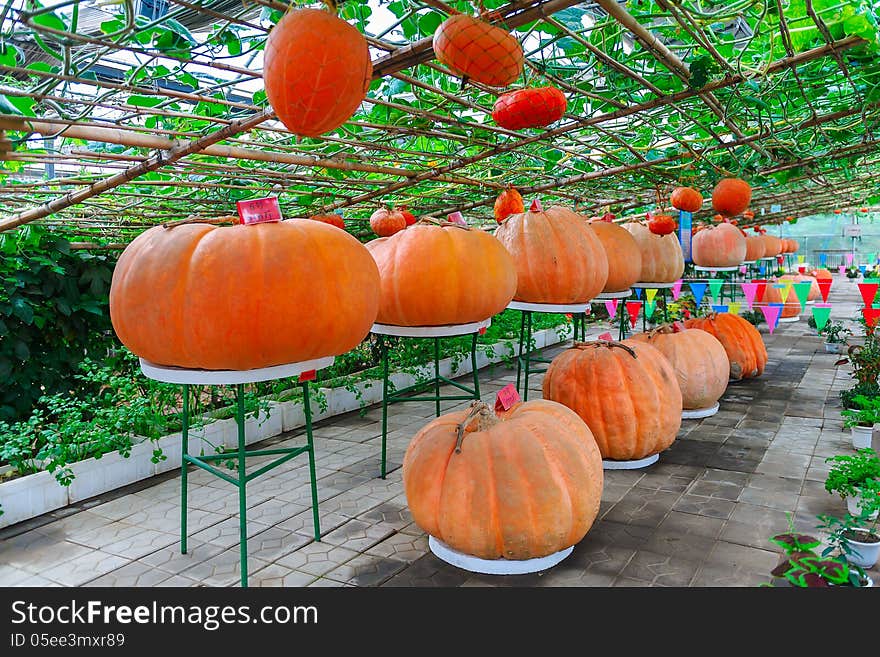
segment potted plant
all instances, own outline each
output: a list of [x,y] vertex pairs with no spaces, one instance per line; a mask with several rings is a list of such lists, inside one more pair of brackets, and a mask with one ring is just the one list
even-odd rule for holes
[[871,447],[874,427],[880,420],[880,397],[861,395],[856,395],[852,400],[853,408],[842,409],[841,414],[844,419],[844,427],[851,429],[853,447],[858,450]]
[[852,282],[860,276],[860,270],[856,266],[851,266],[846,269],[846,277]]
[[850,409],[855,408],[854,400],[857,395],[880,397],[880,386],[877,381],[880,376],[880,342],[874,333],[866,331],[863,344],[852,344],[846,351],[846,356],[838,360],[834,365],[838,366],[848,364],[852,365],[852,376],[856,381],[856,385],[851,389],[841,391],[840,395],[843,406]]
[[826,458],[826,463],[831,463],[831,468],[827,474],[824,486],[827,492],[837,494],[846,501],[848,510],[851,515],[857,516],[861,514],[867,506],[874,506],[874,499],[877,495],[877,486],[880,481],[880,459],[875,451],[869,448],[861,449],[854,455],[839,455]]
[[780,560],[771,572],[773,580],[764,586],[789,586],[803,588],[822,588],[835,586],[868,587],[874,584],[860,567],[851,568],[849,562],[840,555],[834,557],[818,554],[816,550],[822,542],[813,536],[790,531],[775,536],[769,540],[783,549]]
[[840,322],[829,322],[818,333],[825,336],[825,351],[828,353],[844,353],[847,342],[847,336],[851,335],[852,331]]
[[858,570],[874,567],[880,556],[880,536],[877,526],[880,509],[880,480],[870,480],[862,490],[862,501],[859,515],[848,514],[842,518],[830,515],[822,515],[818,517],[823,523],[819,526],[829,535],[829,546],[823,553],[823,557],[836,552]]

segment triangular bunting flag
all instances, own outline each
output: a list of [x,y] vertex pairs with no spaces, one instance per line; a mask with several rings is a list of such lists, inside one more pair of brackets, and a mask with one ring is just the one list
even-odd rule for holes
[[602,334],[600,334],[597,338],[597,340],[612,341],[614,339],[611,333],[610,332],[606,332]]
[[824,253],[820,253],[819,258],[820,265],[821,267],[825,267],[827,263],[827,254],[823,252]]
[[805,261],[805,256],[803,255],[799,255],[797,256],[798,260],[798,263],[804,263]]
[[861,283],[858,283],[858,287],[863,299],[865,305],[870,306],[872,305],[878,289],[878,283],[870,283],[865,282]]
[[864,275],[866,271],[867,268],[865,264],[860,264],[859,267],[860,272]]
[[730,302],[728,305],[728,312],[732,314],[739,314],[740,309],[741,305],[741,302]]
[[822,296],[823,302],[827,303],[831,285],[833,281],[829,278],[823,278],[821,279],[817,279],[817,283]]
[[772,334],[775,329],[779,319],[783,304],[773,303],[766,306],[761,306],[760,308],[767,322],[769,332]]
[[742,274],[746,274],[748,270],[748,269],[747,265],[741,265],[739,269],[739,272]]
[[645,306],[645,317],[650,320],[653,316],[656,308],[656,303],[652,301],[646,301]]
[[816,324],[818,332],[822,330],[829,320],[831,308],[830,304],[815,304],[812,310],[812,314]]
[[811,287],[811,281],[802,281],[796,283],[793,285],[797,298],[800,303],[802,312],[805,312],[808,299]]
[[657,293],[657,289],[647,289],[645,290],[647,302],[653,302],[654,299]]
[[635,288],[635,293],[637,298],[640,299],[641,299],[642,293],[642,288]]
[[675,281],[673,285],[672,290],[673,300],[678,300],[681,293],[681,289],[683,281],[680,279]]
[[839,274],[843,275],[845,273],[846,267],[845,265],[839,265]]
[[629,315],[630,323],[632,328],[634,328],[640,311],[642,306],[642,301],[626,301],[626,308]]
[[755,296],[755,300],[759,302],[763,302],[764,295],[768,281],[765,279],[754,279],[752,282],[756,284],[757,288]]
[[710,290],[710,295],[713,300],[717,299],[724,283],[723,279],[709,279],[708,283]]
[[707,283],[701,283],[689,282],[690,289],[695,299],[696,306],[699,307],[704,296],[707,288]]
[[786,303],[790,292],[790,287],[783,284],[774,284],[773,287],[779,290],[780,295],[782,299],[782,304]]
[[724,313],[728,312],[728,305],[724,304],[725,305],[719,304],[712,304],[712,308],[715,313]]
[[608,312],[609,317],[612,318],[616,316],[618,303],[618,299],[613,299],[611,300],[606,300],[605,305]]
[[756,294],[758,288],[758,284],[754,282],[747,283],[742,283],[741,285],[746,301],[749,310],[752,310],[753,304],[755,300]]
[[854,254],[850,253],[849,253],[845,255],[847,265],[851,265],[853,261],[854,257]]
[[766,266],[762,264],[760,265],[759,266],[759,272],[761,276],[765,275],[766,271]]
[[880,309],[875,308],[871,307],[862,308],[862,313],[865,319],[867,326],[873,331],[877,323],[878,319],[880,319]]
[[777,264],[780,266],[782,266],[784,262],[784,256],[782,255],[778,255],[776,256]]

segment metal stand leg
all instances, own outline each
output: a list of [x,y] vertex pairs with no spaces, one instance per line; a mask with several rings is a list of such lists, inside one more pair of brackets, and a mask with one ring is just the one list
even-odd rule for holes
[[[525,373],[523,395],[523,401],[528,401],[530,369],[530,351],[527,350],[524,360],[524,367]],[[525,311],[526,321],[526,349],[529,350],[531,348],[532,326],[532,315],[530,311]]]
[[525,331],[526,321],[526,311],[521,311],[521,326],[519,340],[519,347],[517,357],[517,369],[516,390],[521,390],[520,383],[521,385],[521,374],[522,366],[523,348]]
[[181,486],[181,553],[186,555],[187,549],[187,508],[188,486],[188,462],[187,458],[188,452],[189,410],[189,385],[184,383],[183,388],[182,431]]
[[387,345],[384,336],[379,335],[379,339],[380,349],[383,367],[382,428],[382,444],[381,467],[381,478],[385,480],[386,474],[387,425],[388,401],[388,378],[389,374],[388,353]]
[[440,417],[440,376],[439,371],[440,349],[440,339],[436,337],[434,339],[434,385],[436,401],[435,404],[435,417]]
[[[307,448],[309,463],[312,504],[315,541],[320,542],[320,525],[318,505],[318,494],[317,490],[314,445],[312,427],[308,380],[302,383],[303,391],[303,399],[305,420],[307,437]],[[384,458],[383,460],[383,476],[384,474]],[[383,447],[383,457],[384,455],[384,445]]]
[[667,323],[669,322],[667,292],[666,288],[662,288],[660,291],[663,302],[664,322]]
[[480,396],[479,375],[477,365],[476,350],[478,339],[478,334],[475,333],[472,337],[471,354],[472,371],[474,382],[474,399],[479,401],[481,394]]
[[247,551],[247,522],[246,489],[247,482],[245,458],[246,449],[245,438],[244,397],[244,384],[237,384],[236,388],[237,406],[236,418],[238,426],[238,471],[239,505],[240,545],[240,563],[241,587],[246,588],[248,584]]

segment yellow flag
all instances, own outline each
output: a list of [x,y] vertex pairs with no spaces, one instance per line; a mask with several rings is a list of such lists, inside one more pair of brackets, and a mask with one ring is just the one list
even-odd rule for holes
[[803,255],[798,255],[798,263],[804,263],[805,261],[805,256]]
[[735,315],[739,313],[740,305],[741,307],[741,302],[728,302],[728,312]]
[[653,302],[654,298],[655,297],[657,293],[657,289],[653,289],[649,288],[645,290],[648,302]]
[[[783,303],[786,303],[790,292],[791,292],[791,286],[787,284],[784,288],[780,289],[780,293],[782,300]],[[789,282],[791,281],[786,281]]]

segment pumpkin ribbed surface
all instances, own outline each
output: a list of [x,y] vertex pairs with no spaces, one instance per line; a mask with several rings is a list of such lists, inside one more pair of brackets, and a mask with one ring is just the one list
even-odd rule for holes
[[746,239],[738,228],[728,223],[724,223],[709,227],[694,235],[692,242],[692,260],[697,265],[707,267],[726,267],[737,266],[746,260],[747,252]]
[[759,332],[754,326],[742,317],[729,313],[719,313],[691,319],[684,322],[687,328],[701,329],[715,336],[723,345],[730,363],[730,378],[734,380],[756,377],[763,373],[768,358],[766,348]]
[[632,284],[639,282],[642,268],[642,256],[638,245],[631,233],[615,223],[603,221],[592,221],[590,225],[604,248],[608,264],[608,275],[603,292],[620,292],[629,289]]
[[639,247],[642,258],[642,264],[639,282],[664,282],[669,283],[677,281],[682,276],[684,269],[684,263],[683,254],[679,240],[675,234],[669,234],[661,236],[651,233],[647,226],[639,222],[628,222],[622,226],[631,233]]
[[457,14],[446,19],[436,30],[433,37],[433,48],[438,60],[450,68],[454,74],[465,76],[489,86],[500,87],[508,86],[516,80],[522,72],[524,63],[523,49],[515,37],[503,29],[472,17],[462,14]]
[[765,249],[765,257],[770,257],[780,255],[782,252],[782,241],[777,237],[769,234],[765,234],[760,236],[764,243]]
[[[499,420],[487,408],[468,421],[469,411],[458,411],[440,416],[421,429],[410,442],[403,461],[403,482],[408,505],[416,525],[456,550],[484,559],[530,559],[552,554],[578,543],[591,527],[598,513],[603,483],[601,456],[588,426],[570,410],[551,401],[537,400],[516,405]],[[455,452],[459,426],[465,426],[459,452]]]
[[535,88],[520,89],[503,94],[497,98],[493,106],[492,119],[501,127],[511,130],[546,126],[560,119],[565,113],[567,106],[567,101],[565,95],[555,87],[548,86]]
[[765,246],[764,241],[760,235],[750,235],[746,237],[746,252],[745,261],[752,262],[765,257]]
[[699,211],[703,203],[703,198],[699,191],[689,187],[677,187],[672,192],[670,198],[670,204],[677,209],[693,213]]

